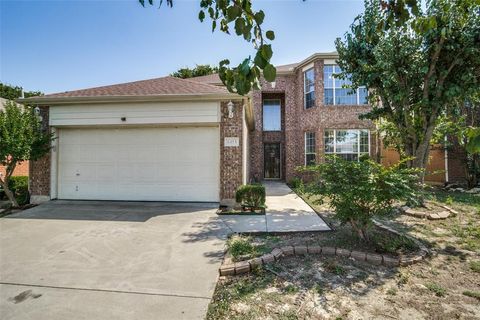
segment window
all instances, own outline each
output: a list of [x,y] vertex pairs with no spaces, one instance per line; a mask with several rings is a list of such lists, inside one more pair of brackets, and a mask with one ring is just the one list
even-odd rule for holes
[[305,165],[315,165],[316,161],[315,134],[314,132],[306,132],[305,135]]
[[369,130],[326,130],[324,133],[325,154],[335,154],[347,160],[352,160],[356,161],[363,155],[369,155],[369,138],[370,140]]
[[356,91],[348,88],[344,88],[344,86],[348,86],[352,84],[349,79],[342,80],[344,79],[335,78],[334,75],[342,72],[338,65],[324,65],[324,105],[356,105],[367,104],[367,97],[368,93],[366,87],[359,87]]
[[267,99],[263,101],[263,131],[281,131],[281,103],[279,99]]
[[305,109],[308,109],[315,106],[315,90],[314,85],[315,79],[314,74],[314,70],[315,69],[311,68],[304,72],[304,105]]

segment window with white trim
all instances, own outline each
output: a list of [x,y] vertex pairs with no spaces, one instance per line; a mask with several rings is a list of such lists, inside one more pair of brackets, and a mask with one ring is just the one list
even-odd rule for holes
[[370,131],[363,129],[359,130],[353,129],[355,130],[325,130],[324,135],[325,154],[335,154],[347,160],[358,161],[362,155],[369,155],[370,143]]
[[316,156],[315,137],[315,133],[313,132],[305,132],[305,164],[306,166],[311,165],[315,165],[316,163]]
[[362,105],[368,103],[367,98],[368,92],[366,87],[362,86],[355,90],[348,88],[344,88],[344,86],[349,86],[353,83],[348,79],[340,79],[335,77],[334,74],[340,74],[342,71],[338,65],[324,65],[324,105]]
[[311,108],[315,106],[315,93],[314,82],[315,84],[314,68],[310,68],[304,72],[304,108],[307,109]]
[[263,102],[263,131],[281,131],[281,103],[280,99],[264,99]]

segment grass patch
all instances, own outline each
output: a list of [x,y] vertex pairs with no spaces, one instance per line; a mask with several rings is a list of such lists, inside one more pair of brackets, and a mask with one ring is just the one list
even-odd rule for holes
[[328,272],[333,273],[340,276],[345,274],[346,272],[346,270],[334,260],[332,258],[331,260],[327,260],[324,265],[325,270]]
[[425,284],[425,285],[431,292],[435,293],[435,295],[439,297],[443,297],[446,295],[447,291],[445,288],[436,283],[433,282]]
[[238,302],[246,300],[254,294],[265,288],[273,282],[274,282],[274,276],[268,273],[262,272],[258,276],[252,275],[232,278],[227,283],[217,284],[216,291],[207,311],[206,319],[230,319],[232,302]]
[[468,290],[463,292],[463,295],[471,297],[476,299],[480,301],[480,291],[472,291]]
[[480,261],[478,260],[476,261],[471,261],[469,265],[471,270],[477,273],[480,273]]
[[406,237],[402,236],[393,236],[389,234],[379,233],[374,233],[371,240],[373,244],[376,248],[376,251],[380,253],[384,253],[397,254],[403,251],[414,251],[418,248],[414,241]]
[[458,192],[449,192],[442,190],[435,189],[429,194],[429,198],[448,205],[459,204],[476,207],[480,211],[480,197],[473,194]]
[[387,295],[395,296],[397,293],[397,289],[395,288],[389,288],[386,292]]
[[249,256],[254,255],[255,251],[255,247],[253,245],[250,237],[242,237],[232,236],[227,242],[227,247],[230,253],[233,257],[236,260],[243,256]]

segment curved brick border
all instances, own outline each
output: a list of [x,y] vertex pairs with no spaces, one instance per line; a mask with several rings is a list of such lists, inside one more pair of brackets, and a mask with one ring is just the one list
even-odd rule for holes
[[287,246],[273,249],[270,254],[265,254],[260,257],[255,258],[230,264],[224,264],[219,269],[220,276],[237,275],[247,273],[260,266],[277,261],[283,256],[313,254],[317,254],[350,258],[361,261],[365,261],[377,265],[383,265],[392,267],[409,265],[423,261],[430,252],[428,248],[415,238],[403,234],[376,221],[373,222],[376,226],[400,236],[406,237],[414,241],[420,249],[416,254],[408,255],[403,255],[393,258],[389,256],[365,252],[334,247],[313,245]]

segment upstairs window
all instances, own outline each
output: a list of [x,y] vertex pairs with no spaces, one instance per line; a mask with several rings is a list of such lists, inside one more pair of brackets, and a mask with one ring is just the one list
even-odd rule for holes
[[307,109],[311,108],[315,106],[315,90],[314,85],[315,79],[314,72],[314,68],[310,68],[304,72],[304,108]]
[[347,88],[343,88],[344,86],[348,86],[352,84],[349,79],[342,80],[344,79],[335,78],[334,75],[343,72],[338,65],[324,65],[324,105],[360,105],[367,104],[367,97],[368,93],[366,88],[362,86],[355,90]]
[[263,131],[281,131],[281,103],[279,99],[264,99],[263,102]]
[[361,156],[369,154],[369,141],[370,139],[369,130],[325,130],[324,135],[325,154],[334,154],[347,160],[358,161]]
[[316,160],[315,133],[313,132],[306,132],[305,135],[305,164],[306,166],[310,165],[314,165],[316,164]]

